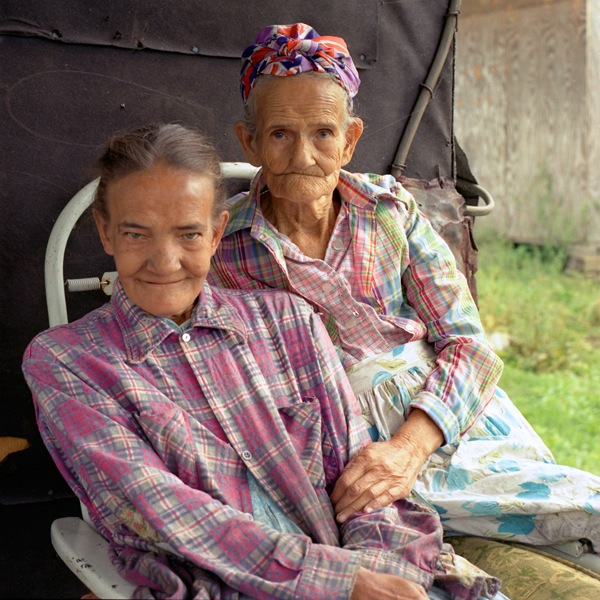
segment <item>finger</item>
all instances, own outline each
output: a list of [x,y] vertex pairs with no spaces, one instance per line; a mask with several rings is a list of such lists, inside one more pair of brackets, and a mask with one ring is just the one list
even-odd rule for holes
[[372,499],[371,497],[365,497],[362,495],[355,500],[350,502],[344,501],[344,503],[335,505],[334,508],[338,522],[342,523],[346,521],[349,517],[363,509]]
[[409,496],[411,491],[407,486],[393,486],[383,491],[370,501],[363,507],[363,510],[368,513],[388,506],[394,502],[405,498]]
[[[340,483],[339,487],[334,488],[335,495],[332,494],[331,500],[336,508],[336,512],[343,510],[347,505],[352,504],[362,509],[368,503],[381,494],[390,489],[395,489],[399,486],[402,488],[406,481],[405,476],[399,476],[381,464],[364,461],[361,464],[361,476],[357,478],[347,487],[343,487],[343,474],[338,483]],[[356,500],[367,494],[358,505]],[[352,471],[353,478],[358,471]]]
[[360,510],[351,505],[335,516],[338,523],[342,524],[346,522],[350,517]]
[[348,493],[348,489],[353,485],[364,475],[365,471],[364,467],[361,462],[354,459],[352,459],[346,466],[343,473],[337,481],[330,498],[332,503],[335,505],[337,503]]
[[352,505],[355,511],[361,509],[389,486],[387,482],[381,480],[381,476],[374,470],[370,470],[362,473],[364,474],[345,489],[342,494],[336,502],[332,501],[336,513],[339,513]]
[[384,481],[379,483],[369,486],[356,498],[349,502],[335,504],[334,509],[339,523],[344,523],[355,513],[361,510],[368,513],[389,505],[399,499],[404,491],[402,486],[394,485],[387,481]]
[[[384,506],[393,502],[390,491],[393,487],[393,483],[387,480],[379,481],[374,480],[372,474],[368,474],[348,488],[348,494],[341,499],[338,503],[334,505],[334,510],[338,516],[343,515],[344,520],[359,510],[364,510],[375,501],[374,507],[378,508],[380,503]],[[374,509],[372,507],[369,512]]]

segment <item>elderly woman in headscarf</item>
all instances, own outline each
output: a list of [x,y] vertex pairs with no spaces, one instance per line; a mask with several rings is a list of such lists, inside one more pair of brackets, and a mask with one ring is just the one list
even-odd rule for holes
[[302,23],[265,27],[242,56],[241,89],[246,117],[234,127],[248,161],[261,168],[249,191],[230,200],[230,221],[209,273],[211,282],[233,288],[283,288],[308,300],[323,320],[349,376],[374,442],[353,457],[331,496],[340,523],[356,511],[377,508],[413,494],[426,498],[441,514],[447,531],[544,544],[587,538],[600,550],[600,478],[575,469],[556,465],[548,449],[497,384],[503,365],[487,342],[474,301],[447,245],[419,211],[413,197],[392,177],[344,172],[364,127],[352,111],[360,79],[343,39],[324,36]]

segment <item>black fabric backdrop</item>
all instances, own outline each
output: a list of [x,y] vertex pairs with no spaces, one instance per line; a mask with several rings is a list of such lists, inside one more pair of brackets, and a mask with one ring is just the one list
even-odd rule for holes
[[[33,336],[48,326],[43,281],[44,251],[53,224],[68,199],[91,178],[90,167],[106,139],[114,132],[154,121],[173,121],[199,126],[213,138],[225,160],[244,160],[231,127],[243,112],[238,90],[239,56],[260,28],[273,23],[308,22],[320,33],[345,37],[363,81],[356,105],[367,126],[349,170],[389,172],[399,141],[437,47],[449,0],[403,0],[391,2],[367,0],[281,2],[273,0],[247,2],[188,0],[2,0],[0,7],[0,121],[2,128],[0,159],[1,216],[0,221],[0,435],[27,437],[33,446],[30,456],[43,456],[34,421],[30,395],[20,371],[22,353]],[[427,179],[454,176],[453,119],[453,56],[451,52],[409,154],[405,176]],[[96,276],[112,266],[102,253],[89,220],[81,220],[66,251],[65,277]],[[106,299],[101,293],[67,298],[70,318],[80,316]],[[99,266],[92,274],[87,267],[92,261]]]

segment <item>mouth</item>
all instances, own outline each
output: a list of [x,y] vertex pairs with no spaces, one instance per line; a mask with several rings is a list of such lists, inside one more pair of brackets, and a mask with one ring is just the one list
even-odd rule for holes
[[305,177],[309,177],[322,178],[327,176],[322,172],[306,171],[302,172],[288,172],[282,173],[282,176],[290,176]]
[[141,280],[141,282],[145,285],[153,286],[158,287],[165,287],[172,286],[178,284],[182,282],[182,280],[170,281],[155,281]]

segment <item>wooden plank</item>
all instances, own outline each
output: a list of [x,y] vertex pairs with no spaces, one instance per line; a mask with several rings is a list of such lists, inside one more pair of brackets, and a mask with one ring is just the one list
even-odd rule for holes
[[[457,138],[468,156],[472,170],[482,185],[488,189],[500,204],[501,208],[493,213],[493,219],[501,230],[507,230],[505,199],[507,195],[506,186],[506,106],[507,96],[503,93],[507,72],[504,47],[510,34],[498,21],[489,19],[484,15],[475,15],[467,20],[460,19],[458,35],[455,86],[455,129]],[[480,221],[489,223],[491,216]]]
[[[491,227],[516,239],[547,243],[580,243],[588,240],[590,165],[598,165],[590,162],[590,120],[599,115],[595,103],[588,109],[587,92],[592,70],[599,67],[586,60],[589,0],[563,0],[556,2],[511,0],[487,5],[471,2],[464,2],[457,44],[456,101],[455,115],[457,136],[468,156],[475,175],[497,200],[498,209],[477,224]],[[598,141],[593,139],[595,153]]]
[[587,7],[586,83],[586,120],[587,140],[586,149],[588,157],[587,183],[588,211],[587,219],[588,227],[586,239],[600,248],[600,91],[600,0],[589,0]]
[[513,0],[509,2],[505,0],[462,0],[461,5],[461,15],[468,16],[476,14],[481,14],[504,11],[508,4],[515,9],[544,4],[551,4],[556,0]]
[[600,280],[600,246],[584,245],[585,246],[574,245],[569,250],[567,258],[566,272],[579,272]]
[[29,448],[29,443],[26,439],[22,438],[6,436],[4,437],[0,437],[0,463],[10,454],[16,452],[24,450]]

